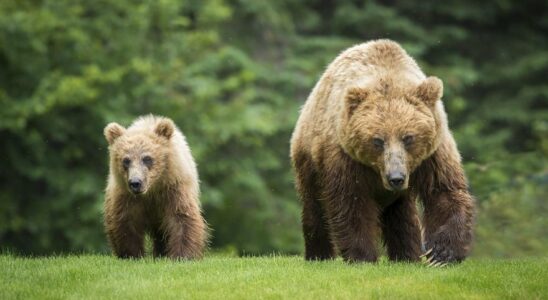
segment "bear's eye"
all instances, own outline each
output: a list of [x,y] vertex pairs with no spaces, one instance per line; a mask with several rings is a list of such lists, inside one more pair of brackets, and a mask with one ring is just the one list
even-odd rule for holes
[[142,161],[144,165],[150,168],[151,167],[153,163],[153,159],[149,156],[147,155],[142,158]]
[[414,139],[415,138],[411,135],[407,135],[405,136],[404,136],[402,140],[405,146],[409,146],[413,143]]
[[128,170],[127,169],[129,168],[131,161],[129,158],[124,158],[122,161],[122,162],[124,169]]
[[376,148],[381,149],[383,149],[384,145],[384,141],[382,139],[378,138],[374,138],[373,140],[373,144]]

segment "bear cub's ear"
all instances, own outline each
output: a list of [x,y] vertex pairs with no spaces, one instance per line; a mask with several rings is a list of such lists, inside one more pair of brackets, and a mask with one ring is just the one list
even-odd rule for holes
[[173,122],[169,119],[163,118],[165,119],[160,119],[160,121],[158,122],[154,131],[158,136],[164,137],[168,139],[170,139],[174,132],[175,128],[175,126]]
[[348,91],[345,99],[347,112],[349,116],[353,114],[353,113],[358,107],[361,103],[367,99],[369,95],[369,91],[365,89],[361,88],[350,88]]
[[443,84],[441,80],[436,77],[432,76],[427,78],[415,89],[414,94],[425,103],[430,106],[434,106],[437,100],[441,99],[443,92]]
[[109,145],[112,145],[116,139],[124,134],[125,130],[125,128],[116,123],[112,122],[114,123],[110,123],[105,127],[104,131],[104,135]]

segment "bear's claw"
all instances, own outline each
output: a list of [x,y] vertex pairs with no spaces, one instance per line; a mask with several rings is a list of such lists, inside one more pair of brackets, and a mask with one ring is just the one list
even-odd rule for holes
[[429,267],[445,267],[450,263],[462,261],[455,257],[453,250],[444,247],[434,246],[420,256],[421,258],[425,258],[424,263]]
[[426,257],[428,255],[432,252],[433,248],[430,249],[426,252],[421,255],[420,254],[420,258]]
[[440,261],[434,258],[435,257],[432,253],[433,249],[433,247],[426,252],[421,255],[420,258],[426,257],[425,265],[426,263],[428,267],[443,267],[447,265],[449,263],[441,261]]

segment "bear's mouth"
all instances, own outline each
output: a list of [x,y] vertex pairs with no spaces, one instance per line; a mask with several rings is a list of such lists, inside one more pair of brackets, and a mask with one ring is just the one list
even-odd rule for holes
[[392,192],[399,192],[407,190],[407,186],[396,187],[388,186],[385,185],[385,189]]
[[143,191],[135,191],[131,190],[131,192],[135,195],[140,195],[144,193]]

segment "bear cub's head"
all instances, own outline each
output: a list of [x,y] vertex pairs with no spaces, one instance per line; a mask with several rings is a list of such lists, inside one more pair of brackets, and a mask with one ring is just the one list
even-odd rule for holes
[[346,152],[355,159],[374,169],[380,176],[385,189],[393,191],[407,190],[410,176],[420,163],[434,152],[439,143],[441,127],[436,121],[435,108],[437,101],[441,98],[443,87],[441,80],[435,77],[429,77],[417,86],[405,91],[386,93],[386,86],[377,89],[371,88],[353,88],[348,90],[345,100],[345,107],[342,125],[342,134],[341,143]]
[[145,194],[155,186],[155,185],[164,174],[167,166],[167,162],[171,148],[169,144],[175,130],[175,125],[171,120],[164,118],[160,118],[153,129],[149,127],[135,128],[131,127],[127,129],[116,123],[111,123],[106,126],[104,130],[104,134],[109,145],[111,172],[119,184],[126,186],[128,191],[134,195]]

